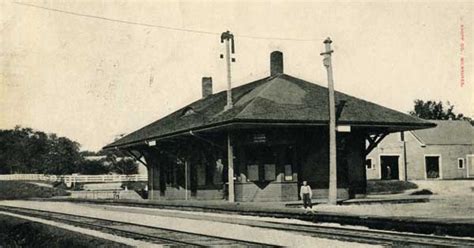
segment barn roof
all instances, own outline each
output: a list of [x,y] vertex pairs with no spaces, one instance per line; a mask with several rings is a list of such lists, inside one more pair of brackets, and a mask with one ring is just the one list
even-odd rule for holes
[[452,120],[434,120],[430,122],[433,122],[437,124],[436,128],[421,130],[417,130],[411,131],[418,139],[422,143],[426,145],[473,145],[474,141],[474,128],[468,121]]
[[[234,107],[227,111],[223,111],[226,104],[226,91],[220,92],[194,102],[161,119],[154,122],[104,147],[109,148],[142,144],[146,140],[163,138],[192,131],[220,127],[240,123],[251,123],[263,125],[279,124],[292,125],[302,124],[311,125],[328,125],[328,88],[317,85],[282,73],[255,81],[232,89]],[[385,128],[390,131],[411,130],[436,126],[434,124],[400,112],[336,91],[335,95],[338,119],[337,123],[370,128]]]

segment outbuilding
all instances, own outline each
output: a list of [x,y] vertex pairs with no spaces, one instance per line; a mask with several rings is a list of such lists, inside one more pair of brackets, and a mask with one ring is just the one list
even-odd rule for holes
[[455,120],[432,120],[432,122],[438,125],[433,129],[414,130],[402,133],[394,133],[389,135],[368,155],[366,163],[367,167],[367,179],[395,180],[414,180],[437,179],[458,179],[474,177],[474,128],[469,121]]
[[[328,89],[283,73],[283,53],[276,51],[271,54],[269,76],[231,89],[233,108],[226,108],[226,90],[212,95],[212,79],[203,77],[203,97],[165,117],[150,124],[104,147],[106,149],[119,149],[127,151],[148,166],[150,199],[196,199],[213,200],[233,198],[237,201],[290,201],[298,199],[299,184],[305,179],[313,189],[313,198],[327,198],[329,180],[328,145]],[[337,178],[338,198],[345,199],[365,194],[366,186],[365,157],[389,133],[433,127],[431,123],[340,92],[335,92],[338,133],[337,138]]]

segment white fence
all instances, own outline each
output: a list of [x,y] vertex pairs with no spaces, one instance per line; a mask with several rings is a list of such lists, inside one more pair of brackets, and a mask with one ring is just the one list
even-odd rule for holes
[[147,181],[148,179],[147,175],[140,174],[128,175],[55,175],[33,174],[12,174],[10,175],[0,175],[0,180],[19,181],[49,181],[53,182],[58,181],[63,181],[68,184],[73,182],[76,183],[82,183],[113,182],[136,181]]

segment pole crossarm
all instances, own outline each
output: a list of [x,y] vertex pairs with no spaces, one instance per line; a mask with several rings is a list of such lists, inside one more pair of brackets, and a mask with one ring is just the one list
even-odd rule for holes
[[367,134],[366,139],[369,143],[369,144],[365,150],[365,154],[363,155],[367,156],[382,140],[390,133],[386,132],[383,132],[385,133],[381,133],[373,135],[368,135]]

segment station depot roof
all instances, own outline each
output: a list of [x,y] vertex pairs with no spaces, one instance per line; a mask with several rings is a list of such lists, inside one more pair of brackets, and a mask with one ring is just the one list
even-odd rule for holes
[[[161,139],[187,133],[223,128],[232,128],[248,126],[261,127],[276,125],[282,126],[317,125],[328,125],[328,89],[324,87],[282,73],[258,80],[232,89],[232,95],[234,106],[229,110],[223,111],[227,102],[225,90],[196,101],[172,113],[167,116],[131,133],[104,147],[106,149],[142,145],[147,141],[155,139]],[[436,126],[436,124],[354,97],[335,91],[335,97],[337,112],[337,124],[363,128],[383,130],[389,132],[427,128]]]

